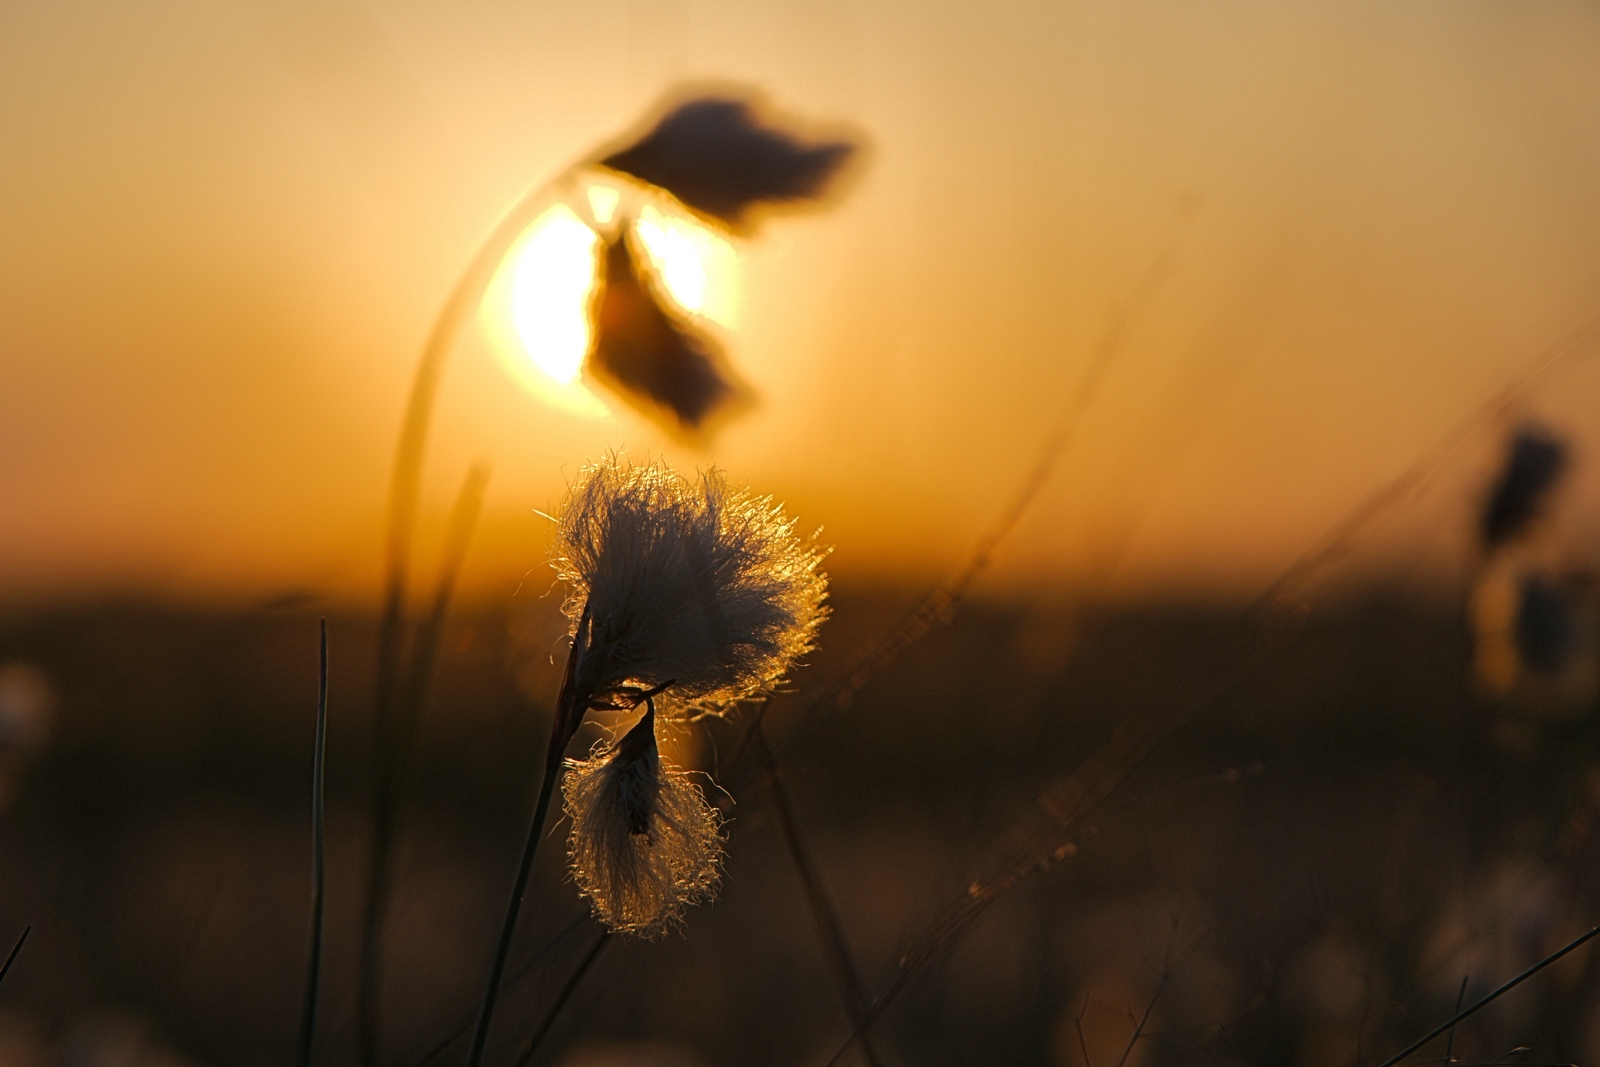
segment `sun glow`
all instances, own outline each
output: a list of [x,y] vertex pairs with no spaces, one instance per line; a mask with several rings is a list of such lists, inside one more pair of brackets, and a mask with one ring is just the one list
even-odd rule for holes
[[635,230],[668,296],[684,310],[724,326],[731,326],[737,304],[737,254],[730,244],[705,227],[687,218],[671,216],[647,204],[641,208]]
[[510,296],[518,337],[535,364],[557,382],[565,384],[577,379],[590,344],[590,327],[587,316],[588,296],[594,285],[598,236],[565,205],[558,205],[542,215],[516,259]]
[[590,186],[587,191],[587,199],[594,221],[603,227],[611,222],[621,198],[620,192],[610,186],[595,184]]
[[629,239],[647,262],[660,298],[705,323],[731,329],[737,309],[738,255],[727,241],[688,215],[646,202],[642,196],[595,182],[575,193],[580,199],[553,203],[543,211],[510,249],[484,297],[480,322],[494,350],[514,377],[545,402],[571,413],[589,416],[608,416],[609,407],[585,380],[584,366],[594,342],[590,316],[595,291],[600,282],[604,241],[597,227],[615,241],[624,227],[634,230]]
[[598,417],[609,414],[608,408],[582,381],[582,369],[592,341],[588,313],[599,264],[600,238],[568,205],[557,203],[543,212],[511,249],[484,298],[481,321],[493,348],[512,375],[545,402],[573,414]]

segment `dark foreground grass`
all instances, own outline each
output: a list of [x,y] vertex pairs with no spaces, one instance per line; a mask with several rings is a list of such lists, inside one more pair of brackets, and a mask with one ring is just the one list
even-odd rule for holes
[[[1308,617],[1294,644],[1163,745],[1076,834],[1070,852],[987,909],[932,966],[915,974],[872,1030],[883,1063],[1379,1063],[1449,1016],[1465,976],[1468,1005],[1594,924],[1596,794],[1589,734],[1580,723],[1540,727],[1544,744],[1516,758],[1483,743],[1489,714],[1462,685],[1466,651],[1455,611],[1377,595],[1352,608]],[[38,924],[24,960],[0,987],[0,1038],[51,1062],[94,1043],[215,1063],[284,1063],[294,1057],[306,962],[310,729],[317,690],[317,620],[310,614],[205,615],[129,606],[16,618],[0,634],[0,655],[40,664],[60,691],[53,741],[23,780],[0,833],[0,924]],[[1227,610],[1151,608],[1081,616],[1062,604],[977,602],[907,652],[891,681],[784,752],[783,787],[866,988],[879,989],[953,898],[1012,851],[1041,794],[1105,743],[1117,725],[1167,699],[1192,666],[1225,645]],[[605,1050],[653,1048],[657,1063],[825,1062],[853,1026],[784,843],[783,820],[759,782],[735,793],[724,899],[691,913],[686,933],[652,945],[617,939],[594,957],[598,936],[551,848],[538,863],[509,973],[528,972],[507,990],[488,1061],[512,1063],[549,1019],[536,1062],[608,1062]],[[551,603],[463,614],[447,625],[397,848],[383,1043],[404,1063],[458,1027],[477,997],[532,790],[561,628]],[[355,1055],[354,1014],[375,620],[334,617],[327,765],[327,921],[316,1061],[345,1064]],[[1488,1062],[1521,1045],[1537,1063],[1592,1058],[1597,972],[1583,948],[1458,1026],[1451,1051],[1462,1062]],[[912,590],[842,588],[825,650],[799,681],[818,688],[917,600]],[[744,723],[716,724],[700,754],[710,771],[738,745]],[[590,970],[559,1014],[549,1010],[586,957]]]

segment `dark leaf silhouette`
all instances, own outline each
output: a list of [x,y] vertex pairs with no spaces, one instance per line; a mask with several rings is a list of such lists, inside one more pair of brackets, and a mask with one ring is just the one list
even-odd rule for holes
[[1492,490],[1481,517],[1482,537],[1486,548],[1494,549],[1518,537],[1541,511],[1549,494],[1565,471],[1569,458],[1567,446],[1562,440],[1537,427],[1527,426],[1518,430],[1511,441],[1503,470]]
[[650,416],[667,423],[669,429],[694,436],[705,431],[709,419],[744,397],[745,392],[726,369],[715,344],[661,305],[643,270],[628,238],[621,236],[608,243],[595,317],[596,341],[587,367],[601,381]]
[[1523,665],[1533,671],[1546,674],[1560,674],[1565,668],[1575,648],[1577,634],[1570,598],[1561,587],[1540,576],[1529,576],[1523,581],[1515,631],[1518,653]]
[[701,97],[672,109],[644,138],[602,159],[600,164],[666,190],[686,205],[735,227],[744,227],[752,209],[759,205],[803,202],[819,198],[857,148],[847,140],[808,142],[764,120],[747,101],[730,97]]

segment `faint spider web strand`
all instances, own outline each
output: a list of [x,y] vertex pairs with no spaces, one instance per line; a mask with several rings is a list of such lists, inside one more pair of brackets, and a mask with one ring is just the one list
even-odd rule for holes
[[[809,704],[792,730],[774,747],[781,751],[795,740],[797,735],[809,732],[832,713],[848,709],[866,686],[939,623],[948,622],[957,604],[991,563],[994,552],[1021,520],[1076,437],[1081,422],[1098,395],[1109,368],[1125,346],[1130,329],[1176,270],[1179,257],[1174,250],[1159,256],[1126,304],[1117,312],[1100,341],[1055,430],[1044,440],[1027,472],[1003,510],[981,537],[963,567],[933,591],[897,628],[853,664],[841,687]],[[767,708],[766,704],[753,715],[750,730],[758,728]],[[751,735],[747,735],[739,753],[748,748]]]
[[[933,967],[961,934],[997,900],[1029,877],[1071,856],[1082,818],[1095,809],[1160,742],[1190,719],[1226,700],[1247,677],[1266,664],[1298,631],[1303,615],[1286,615],[1278,625],[1260,628],[1243,640],[1219,678],[1186,697],[1180,695],[1123,721],[1106,743],[1089,756],[1072,776],[1045,791],[1038,801],[1049,823],[1023,835],[1027,843],[1012,852],[991,877],[974,880],[960,898],[951,903],[900,959],[894,973],[875,998],[863,1025],[872,1026],[916,976]],[[830,1062],[830,1067],[841,1062],[855,1041],[853,1036]],[[1196,686],[1191,678],[1183,686]]]
[[835,908],[801,836],[787,789],[780,775],[764,729],[757,725],[754,734],[755,754],[761,764],[781,833],[810,908],[818,937],[831,968],[849,1022],[859,1036],[858,1043],[870,1067],[880,1067],[881,1061],[870,1037],[870,1023],[866,1022],[870,1008],[870,1002]]
[[[1589,343],[1600,335],[1600,317],[1594,318],[1536,362],[1509,385],[1463,420],[1399,475],[1359,504],[1314,547],[1296,559],[1245,612],[1245,620],[1257,620],[1256,638],[1241,654],[1249,669],[1235,676],[1236,682],[1265,663],[1298,629],[1298,625],[1284,627],[1274,636],[1273,616],[1291,602],[1292,594],[1343,553],[1365,528],[1387,511],[1414,498],[1478,431],[1527,397],[1540,380],[1577,356],[1587,354]],[[1176,704],[1164,714],[1159,711],[1132,716],[1069,779],[1045,791],[1039,803],[1066,830],[1108,795],[1152,749],[1197,712]],[[1055,844],[1026,850],[1022,859],[992,881],[971,883],[964,898],[950,907],[901,959],[895,973],[876,998],[864,1025],[872,1026],[915,975],[933,964],[949,944],[994,901],[1032,874],[1069,855],[1070,840],[1057,838]],[[856,1042],[853,1036],[829,1063],[834,1067]],[[1234,686],[1228,685],[1209,704],[1221,699]]]
[[1401,473],[1365,499],[1296,560],[1265,591],[1256,602],[1257,610],[1292,594],[1296,586],[1302,585],[1324,566],[1338,558],[1368,525],[1392,508],[1416,498],[1473,437],[1504,414],[1526,401],[1540,381],[1569,361],[1594,352],[1590,345],[1600,334],[1600,316],[1596,316],[1543,355],[1505,387],[1457,423]]

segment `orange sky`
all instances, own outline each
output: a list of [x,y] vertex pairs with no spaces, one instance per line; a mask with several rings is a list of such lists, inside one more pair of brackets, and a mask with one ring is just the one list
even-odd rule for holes
[[[428,324],[472,251],[513,201],[632,124],[673,84],[699,78],[760,85],[780,107],[869,132],[871,164],[835,211],[773,220],[744,251],[744,298],[733,358],[764,399],[705,455],[684,451],[629,413],[591,422],[542,407],[469,335],[448,372],[428,474],[430,529],[474,456],[495,463],[488,514],[471,566],[488,592],[544,558],[544,509],[582,462],[609,447],[720,466],[824,527],[839,570],[935,574],[954,566],[1017,482],[1109,328],[1130,307],[1125,338],[1078,440],[996,566],[997,588],[1046,581],[1141,594],[1181,588],[1245,594],[1552,345],[1600,313],[1600,11],[1582,4],[914,3],[905,0],[542,2],[58,2],[0,9],[0,594],[33,596],[106,590],[256,597],[295,587],[359,593],[375,580],[384,490],[405,389]],[[1380,573],[1449,575],[1465,541],[1458,528],[1491,445],[1481,441],[1422,503],[1377,528],[1365,556]],[[1529,409],[1594,448],[1600,351],[1540,386]],[[1580,556],[1600,536],[1600,472],[1581,465],[1565,519]]]

